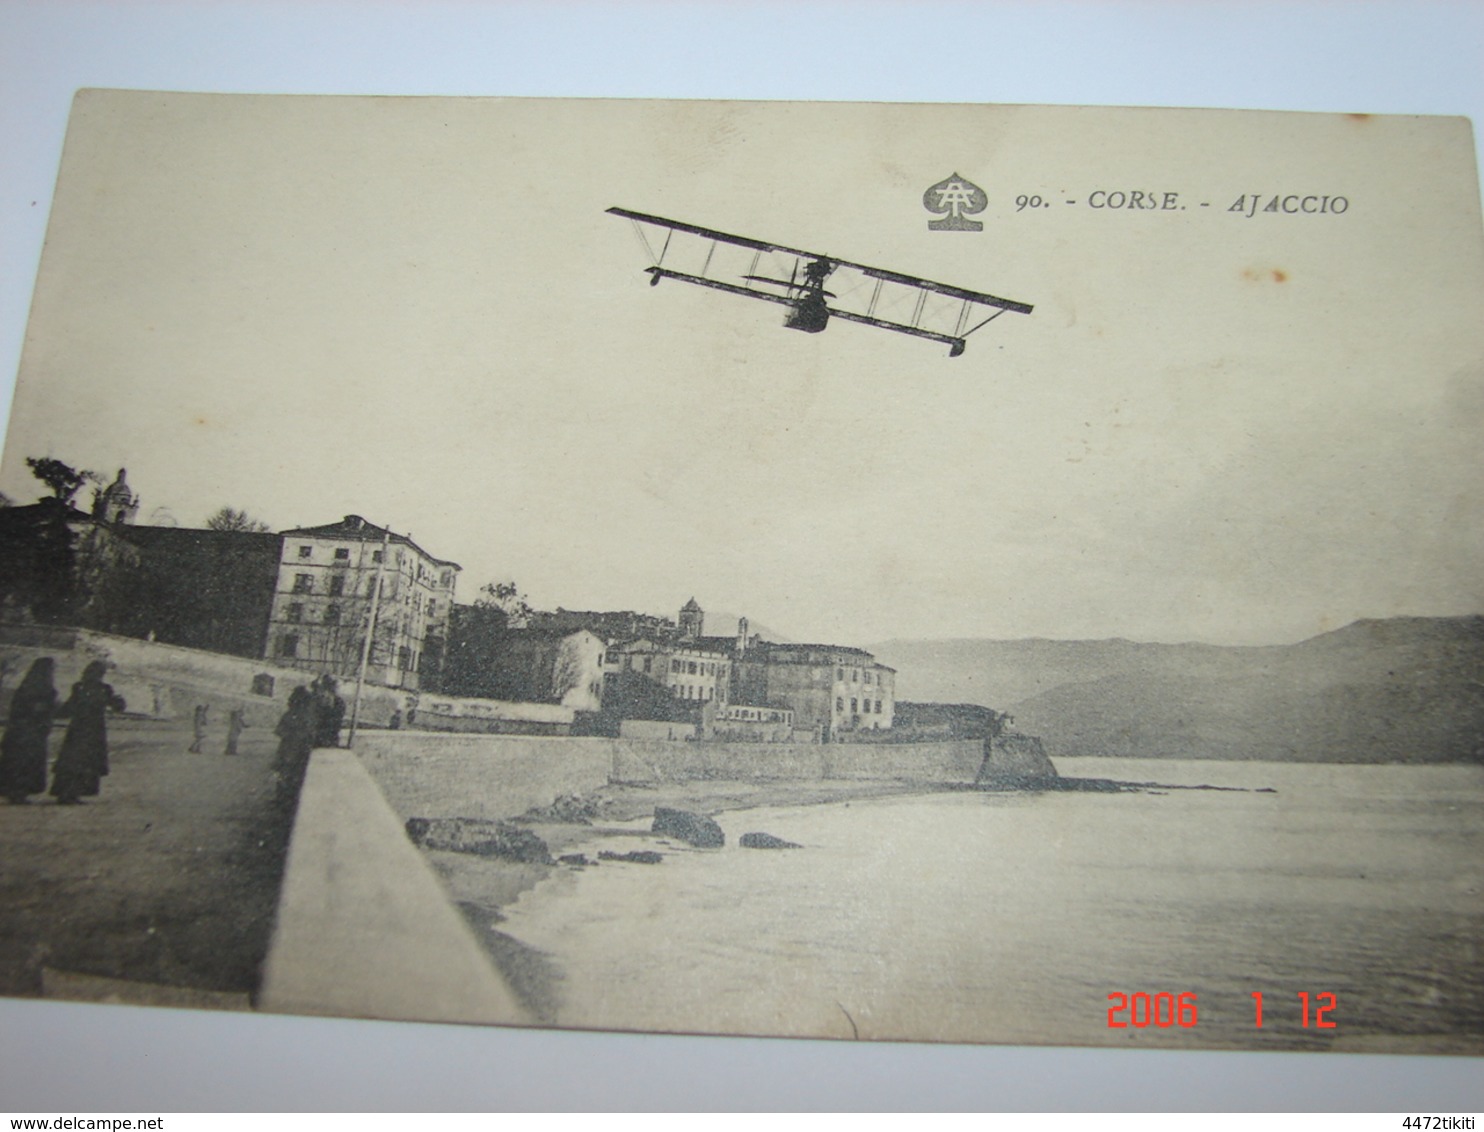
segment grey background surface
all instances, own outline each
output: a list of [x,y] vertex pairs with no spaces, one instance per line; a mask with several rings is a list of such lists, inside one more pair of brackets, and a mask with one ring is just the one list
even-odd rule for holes
[[[1484,8],[1462,4],[812,4],[373,4],[9,3],[0,6],[0,343],[7,411],[70,100],[79,86],[265,92],[831,99],[1194,106],[1392,113],[1484,115]],[[1446,1112],[1478,1106],[1478,1061],[1463,1059],[899,1046],[511,1031],[148,1010],[0,1000],[0,1097],[9,1109],[47,1112],[281,1109],[777,1108],[1062,1109],[1374,1109]]]

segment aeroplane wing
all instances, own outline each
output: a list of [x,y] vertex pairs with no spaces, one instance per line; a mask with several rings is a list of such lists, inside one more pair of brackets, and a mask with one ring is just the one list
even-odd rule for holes
[[1033,308],[1029,304],[905,274],[613,206],[607,212],[630,220],[651,263],[646,271],[654,284],[668,278],[796,308],[805,292],[809,265],[829,265],[823,288],[830,316],[948,344],[951,357],[963,354],[968,336],[1007,311],[1029,315]]

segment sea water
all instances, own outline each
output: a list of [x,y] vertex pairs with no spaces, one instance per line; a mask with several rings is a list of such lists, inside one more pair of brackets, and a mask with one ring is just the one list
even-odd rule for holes
[[[663,845],[664,862],[563,869],[509,907],[499,930],[546,958],[554,972],[542,1016],[558,1025],[607,1029],[919,1040],[1406,1052],[1484,1052],[1484,766],[1425,767],[1090,759],[1060,759],[1062,775],[1236,790],[1151,789],[1140,793],[950,793],[721,813],[727,844],[717,851]],[[798,850],[740,849],[738,837],[754,830],[799,843]],[[631,839],[596,839],[583,852],[653,846]]]

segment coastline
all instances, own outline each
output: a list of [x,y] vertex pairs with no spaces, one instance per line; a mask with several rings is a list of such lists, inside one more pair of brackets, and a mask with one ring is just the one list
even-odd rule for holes
[[552,958],[500,930],[505,908],[542,883],[587,868],[652,868],[660,865],[588,859],[582,864],[558,860],[597,841],[609,841],[619,855],[635,849],[662,851],[674,842],[647,829],[619,828],[652,816],[657,806],[708,815],[763,807],[818,806],[871,798],[946,793],[954,788],[923,782],[838,780],[765,782],[715,779],[661,784],[610,784],[572,801],[595,812],[588,820],[546,820],[526,815],[501,823],[536,834],[548,848],[552,864],[428,848],[421,849],[496,968],[539,1025],[555,1025],[562,970]]
[[530,814],[506,819],[504,824],[532,832],[544,843],[554,863],[543,863],[429,848],[422,848],[460,905],[477,905],[481,912],[499,916],[500,909],[560,870],[598,866],[562,863],[559,859],[580,846],[611,838],[615,851],[628,851],[641,842],[666,840],[662,835],[618,826],[651,817],[658,806],[706,815],[765,807],[825,805],[869,798],[950,792],[961,788],[932,783],[897,781],[824,780],[818,781],[777,780],[769,782],[713,779],[661,784],[609,784],[572,802],[593,812],[587,820],[563,820]]

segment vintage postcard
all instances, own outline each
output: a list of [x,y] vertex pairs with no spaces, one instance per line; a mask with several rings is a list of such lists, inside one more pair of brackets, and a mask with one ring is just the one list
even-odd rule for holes
[[0,994],[238,1010],[649,1032],[1128,1047],[1484,1054],[1484,236],[1471,128],[1466,119],[1067,107],[238,96],[88,90],[73,107],[0,474]]

